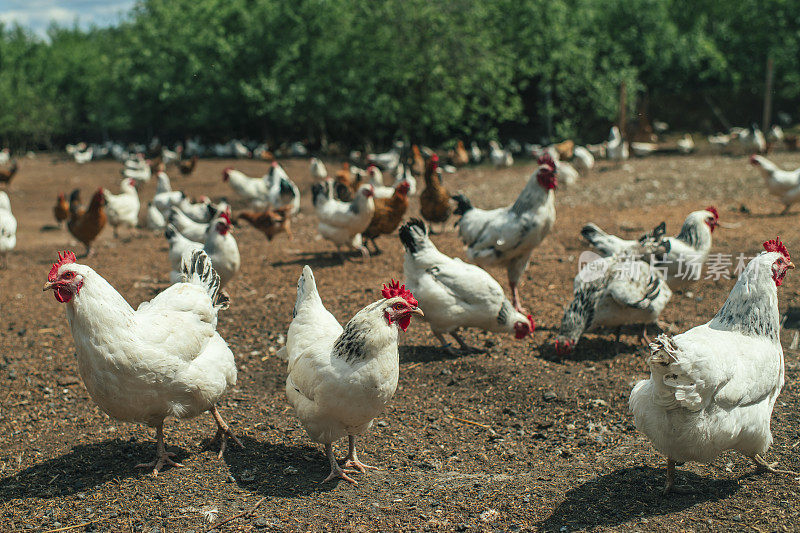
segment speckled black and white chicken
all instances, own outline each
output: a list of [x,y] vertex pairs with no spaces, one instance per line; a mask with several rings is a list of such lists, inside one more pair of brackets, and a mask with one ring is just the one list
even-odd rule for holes
[[[603,256],[624,253],[633,253],[662,270],[666,280],[672,290],[681,290],[701,278],[701,270],[709,255],[712,244],[712,233],[719,224],[719,214],[714,206],[692,212],[686,218],[678,235],[674,237],[657,236],[660,226],[639,240],[625,240],[605,232],[593,223],[586,224],[581,231],[581,235]],[[658,253],[651,254],[641,253],[640,247],[645,241],[660,244]]]
[[653,445],[667,460],[666,493],[673,489],[675,464],[690,461],[710,463],[723,451],[733,449],[749,457],[759,470],[799,475],[793,472],[780,471],[762,458],[772,443],[770,420],[775,403],[784,383],[784,359],[779,333],[781,328],[777,292],[788,269],[794,268],[785,246],[777,239],[764,243],[764,251],[749,262],[720,310],[711,321],[676,336],[660,335],[650,345],[651,353],[647,360],[651,374],[650,378],[638,382],[632,390],[629,402],[637,429],[646,435]]
[[656,321],[673,294],[668,285],[655,269],[645,262],[623,254],[597,259],[584,265],[574,279],[573,299],[565,310],[558,336],[555,342],[556,352],[560,355],[566,355],[574,349],[583,333],[601,328],[612,327],[635,324],[648,324]]
[[507,270],[513,305],[520,312],[525,314],[518,292],[519,282],[528,265],[532,252],[550,232],[556,217],[554,193],[557,183],[554,160],[547,153],[539,159],[539,168],[530,178],[514,203],[510,206],[487,210],[474,207],[464,193],[453,196],[458,205],[455,214],[462,216],[458,222],[460,238],[467,247],[466,256],[472,262],[480,266],[503,265]]

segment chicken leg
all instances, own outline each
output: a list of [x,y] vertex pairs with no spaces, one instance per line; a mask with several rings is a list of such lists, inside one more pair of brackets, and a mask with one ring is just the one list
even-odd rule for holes
[[365,464],[359,461],[355,447],[355,436],[349,434],[348,438],[349,444],[349,451],[344,464],[345,468],[353,468],[362,473],[364,473],[368,470],[377,470],[379,468]]
[[183,467],[183,464],[173,461],[171,458],[176,456],[176,454],[171,452],[167,452],[165,448],[163,432],[163,419],[156,427],[156,434],[157,456],[155,460],[149,463],[141,463],[135,466],[138,468],[143,468],[152,469],[153,476],[156,477],[163,466],[168,465],[178,467]]
[[218,454],[218,458],[221,459],[226,448],[227,441],[227,437],[231,437],[241,448],[245,448],[242,443],[231,431],[222,418],[216,406],[213,406],[210,412],[218,427],[217,432],[211,442],[220,441],[220,449]]
[[517,311],[523,314],[527,314],[527,310],[522,307],[518,291],[518,287],[517,283],[509,279],[509,285],[511,290],[512,296],[512,304]]
[[750,458],[756,464],[756,473],[765,473],[763,472],[785,474],[795,476],[800,476],[800,473],[795,472],[793,471],[777,469],[778,462],[768,463],[758,454],[756,454]]
[[449,334],[458,342],[462,352],[466,354],[473,353],[480,353],[482,350],[467,345],[465,341],[457,334],[458,333],[454,331]]
[[325,452],[331,466],[331,473],[320,483],[324,483],[338,478],[346,481],[352,484],[357,484],[357,481],[348,476],[347,473],[354,473],[354,471],[346,471],[340,467],[334,455],[332,444],[326,442],[325,447]]

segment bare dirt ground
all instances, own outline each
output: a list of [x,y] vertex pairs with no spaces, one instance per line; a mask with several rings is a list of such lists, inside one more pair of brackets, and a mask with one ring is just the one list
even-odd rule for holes
[[[633,382],[648,376],[637,329],[624,334],[618,345],[612,333],[585,336],[572,358],[557,362],[550,342],[570,295],[579,253],[585,249],[578,232],[586,221],[633,238],[663,220],[674,235],[688,212],[716,204],[724,222],[741,224],[737,229],[717,229],[712,252],[755,255],[764,240],[780,235],[791,252],[800,254],[799,208],[784,217],[745,157],[656,157],[620,164],[604,163],[572,189],[557,191],[557,226],[537,251],[521,291],[539,326],[532,343],[471,331],[466,340],[487,352],[456,358],[444,356],[424,322],[415,322],[401,341],[401,381],[393,403],[361,443],[361,459],[381,469],[359,478],[359,485],[320,483],[329,468],[322,452],[307,437],[289,409],[284,394],[285,364],[272,355],[290,322],[297,278],[304,263],[313,266],[324,303],[342,322],[379,296],[380,283],[402,276],[402,249],[396,235],[382,238],[383,253],[367,264],[339,261],[328,242],[317,239],[307,160],[283,161],[304,194],[293,242],[282,235],[270,243],[249,226],[236,230],[243,261],[241,274],[229,286],[233,306],[221,316],[219,330],[238,358],[239,383],[219,407],[246,448],[230,447],[222,462],[205,446],[214,432],[210,415],[166,424],[167,445],[186,466],[165,470],[156,479],[133,467],[154,454],[153,430],[109,419],[94,404],[79,380],[72,340],[63,307],[40,289],[58,249],[81,249],[64,230],[50,230],[55,193],[81,187],[87,200],[99,184],[117,191],[120,164],[104,161],[81,166],[44,154],[24,161],[9,191],[19,224],[18,244],[0,281],[0,530],[71,531],[201,531],[262,503],[255,511],[219,527],[224,531],[280,530],[297,531],[470,531],[571,530],[762,531],[797,530],[799,483],[787,476],[753,475],[749,460],[729,452],[710,466],[687,464],[679,469],[678,483],[692,487],[689,493],[662,497],[663,461],[635,429],[626,404]],[[84,261],[104,276],[135,306],[168,284],[166,240],[148,233],[115,242],[108,228],[101,237],[96,255]],[[798,351],[786,349],[786,384],[773,413],[774,444],[767,458],[800,472],[800,396]],[[509,169],[469,168],[446,178],[450,191],[462,190],[481,208],[510,204],[535,166],[530,161]],[[662,317],[682,331],[709,320],[723,303],[734,280],[701,280],[688,293],[675,295]],[[203,160],[189,179],[170,171],[174,186],[190,194],[234,197],[219,176],[228,164],[259,176],[267,165],[253,161]],[[800,278],[791,271],[779,293],[782,312],[800,306]],[[447,232],[433,239],[445,253],[464,256],[450,222]],[[798,154],[776,154],[775,161],[793,168],[800,164]],[[781,337],[786,348],[798,324],[790,319]],[[141,193],[144,203],[153,195],[152,182]],[[216,509],[215,522],[207,523],[203,514]],[[418,215],[418,203],[413,199],[409,215]],[[506,286],[504,271],[491,271]]]

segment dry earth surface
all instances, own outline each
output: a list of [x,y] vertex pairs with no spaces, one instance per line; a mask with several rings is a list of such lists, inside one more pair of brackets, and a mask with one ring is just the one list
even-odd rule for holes
[[[688,493],[661,497],[664,462],[634,427],[626,402],[633,383],[648,376],[638,330],[630,329],[617,344],[613,332],[585,336],[572,357],[558,361],[550,344],[570,295],[579,255],[585,248],[578,231],[588,221],[632,238],[664,219],[674,235],[688,212],[716,204],[723,220],[739,227],[715,232],[713,253],[755,255],[764,240],[780,235],[791,251],[800,254],[799,208],[784,217],[745,157],[665,156],[614,164],[605,162],[575,187],[556,191],[558,219],[554,231],[536,251],[521,291],[539,326],[532,342],[518,342],[511,337],[470,331],[465,338],[486,353],[454,358],[443,354],[424,322],[415,322],[400,341],[400,383],[393,402],[361,443],[361,458],[381,469],[358,477],[359,485],[320,483],[329,469],[320,447],[311,443],[288,407],[284,392],[285,364],[274,356],[290,322],[297,278],[304,263],[313,267],[324,303],[342,322],[379,296],[380,283],[402,276],[402,248],[395,234],[381,239],[384,252],[367,263],[339,261],[330,244],[316,237],[307,160],[282,161],[303,192],[302,210],[294,224],[295,240],[280,235],[270,243],[249,226],[236,230],[243,261],[241,273],[229,287],[233,306],[221,315],[219,330],[237,356],[240,380],[219,407],[246,447],[230,447],[221,461],[207,445],[214,428],[210,415],[166,424],[167,445],[186,467],[166,469],[156,479],[133,467],[154,454],[153,430],[109,419],[94,404],[79,380],[73,342],[62,306],[40,289],[58,249],[79,249],[65,230],[52,229],[52,207],[57,192],[82,187],[84,199],[100,184],[116,192],[120,165],[103,161],[82,166],[45,154],[24,161],[9,191],[19,224],[18,246],[0,277],[0,494],[0,530],[134,531],[202,531],[261,503],[255,511],[218,527],[223,531],[413,531],[732,530],[779,531],[799,528],[798,482],[788,476],[754,475],[748,459],[726,452],[711,465],[687,464],[679,469],[678,483],[691,487]],[[108,228],[100,238],[96,255],[85,260],[135,306],[167,286],[168,268],[166,240],[148,232],[115,241]],[[786,384],[772,416],[775,442],[767,458],[800,472],[800,396],[798,351],[786,349]],[[464,191],[479,207],[495,207],[511,203],[536,165],[529,161],[502,171],[479,165],[446,177],[447,188]],[[735,281],[709,278],[673,298],[662,317],[682,331],[711,319]],[[267,170],[264,162],[202,160],[191,178],[172,172],[173,186],[191,195],[234,196],[219,177],[228,164],[256,176]],[[787,348],[797,328],[800,280],[792,271],[779,291],[780,309],[790,315],[781,335]],[[445,254],[464,256],[451,222],[444,234],[432,237]],[[775,154],[776,162],[795,168],[800,155]],[[153,196],[153,182],[142,190],[143,204]],[[409,214],[418,214],[418,202],[413,199]],[[504,271],[491,271],[505,285]]]

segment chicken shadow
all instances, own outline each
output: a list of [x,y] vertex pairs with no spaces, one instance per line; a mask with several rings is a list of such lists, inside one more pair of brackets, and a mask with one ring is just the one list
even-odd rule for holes
[[591,338],[582,337],[577,346],[572,352],[566,355],[559,355],[556,351],[554,345],[555,335],[539,346],[539,350],[542,358],[551,361],[596,361],[612,359],[623,353],[637,353],[645,348],[640,341],[628,341],[624,338],[617,342],[615,333]]
[[310,265],[314,270],[339,266],[353,262],[361,261],[361,254],[353,252],[344,252],[340,255],[338,252],[334,252],[298,253],[296,259],[288,260],[276,261],[271,264],[272,267],[276,267],[296,265],[301,266]]
[[[149,461],[154,458],[155,447],[153,441],[124,441],[120,439],[110,439],[103,442],[74,446],[70,452],[29,467],[13,475],[0,479],[0,501],[6,501],[33,497],[46,499],[66,496],[85,491],[113,479],[122,479],[135,476],[150,475],[147,469],[136,468],[136,464]],[[179,447],[169,446],[169,450],[177,454],[175,460],[179,462],[188,457],[189,453]]]
[[590,480],[568,491],[564,500],[548,518],[538,524],[539,529],[546,532],[557,531],[587,530],[597,527],[610,527],[617,526],[629,520],[678,512],[700,503],[725,499],[738,490],[737,480],[700,476],[694,473],[680,470],[676,472],[676,485],[691,486],[691,492],[684,494],[673,493],[666,496],[662,495],[665,472],[664,468],[638,466],[617,470]]
[[309,494],[333,490],[339,483],[348,484],[341,480],[320,483],[329,472],[330,466],[320,446],[307,445],[299,446],[288,446],[283,444],[263,441],[245,435],[239,437],[245,448],[229,443],[224,458],[231,475],[240,488],[266,496],[299,497]]
[[[428,362],[450,360],[457,359],[462,356],[458,354],[453,354],[449,353],[437,343],[428,345],[403,345],[399,346],[399,357],[400,363],[405,363]],[[490,350],[488,348],[484,351],[488,353]],[[456,344],[453,348],[459,348]]]

